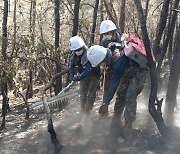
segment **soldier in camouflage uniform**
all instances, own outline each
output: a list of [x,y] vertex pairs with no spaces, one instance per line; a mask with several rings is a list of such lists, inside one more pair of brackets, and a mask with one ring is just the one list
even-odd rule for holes
[[[119,87],[117,91],[117,96],[114,108],[114,112],[113,121],[119,123],[121,126],[122,124],[121,116],[124,110],[124,112],[125,124],[124,133],[124,137],[127,138],[132,138],[132,124],[135,119],[136,115],[137,102],[136,102],[138,94],[140,94],[142,91],[147,78],[148,70],[140,66],[135,62],[130,59],[129,60],[129,67],[126,68],[122,78],[120,82]],[[113,42],[117,42],[122,43],[121,40],[122,34],[121,34],[116,31],[116,27],[113,22],[109,20],[106,20],[101,23],[100,30],[100,34],[106,35],[105,36],[101,43],[104,47],[109,47],[110,45],[109,44]],[[124,109],[124,107],[125,108],[125,112]]]
[[145,82],[149,71],[147,69],[143,68],[142,68],[136,63],[131,60],[130,62],[130,66],[126,69],[119,86],[119,88],[117,92],[117,96],[114,108],[114,113],[113,120],[116,122],[120,122],[120,126],[122,124],[121,120],[121,116],[123,112],[124,108],[125,108],[124,114],[125,122],[124,137],[127,138],[132,138],[132,124],[134,121],[136,116],[137,104],[137,97],[142,91],[144,87]]
[[[70,81],[81,81],[80,84],[80,92],[81,110],[82,112],[89,113],[91,109],[92,111],[93,106],[96,96],[96,92],[98,88],[100,75],[100,71],[99,67],[93,68],[87,59],[87,49],[88,49],[83,40],[78,36],[75,36],[70,39],[71,51],[69,66]],[[80,75],[74,76],[75,68],[75,66],[78,66],[78,70],[77,71],[79,74]]]

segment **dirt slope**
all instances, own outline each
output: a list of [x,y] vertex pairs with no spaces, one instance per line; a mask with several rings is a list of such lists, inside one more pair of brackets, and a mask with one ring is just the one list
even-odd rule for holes
[[[172,131],[176,133],[170,138],[162,138],[159,133],[154,123],[147,110],[148,102],[147,98],[142,94],[140,95],[138,100],[137,119],[133,125],[134,129],[133,131],[134,139],[128,142],[123,139],[122,134],[122,128],[118,127],[114,128],[110,127],[112,115],[113,113],[114,99],[111,103],[110,108],[110,113],[108,117],[100,120],[98,116],[98,110],[101,103],[101,93],[99,93],[93,109],[90,115],[81,114],[78,109],[80,109],[78,96],[72,100],[66,108],[60,112],[53,113],[53,119],[56,132],[59,139],[64,147],[61,153],[64,154],[176,154],[180,153],[180,147],[179,143],[180,139],[179,135],[180,127],[180,111],[177,110],[175,114],[175,126]],[[50,137],[46,129],[47,124],[45,114],[32,115],[29,121],[24,120],[24,112],[14,111],[9,113],[7,117],[6,129],[0,133],[0,154],[49,154],[53,153],[53,146],[50,140]],[[178,97],[179,100],[179,94]]]

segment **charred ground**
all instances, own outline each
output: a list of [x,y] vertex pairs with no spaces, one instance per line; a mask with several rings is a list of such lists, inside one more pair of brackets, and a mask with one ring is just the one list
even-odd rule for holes
[[[55,129],[59,140],[60,140],[64,147],[61,153],[64,154],[120,154],[118,153],[126,154],[177,154],[180,150],[179,141],[180,143],[180,119],[179,117],[180,111],[176,110],[175,115],[174,125],[169,128],[169,137],[162,137],[159,133],[153,120],[148,112],[148,98],[142,93],[139,97],[138,102],[137,117],[133,127],[133,135],[134,137],[132,141],[126,141],[122,136],[123,128],[117,126],[111,125],[111,120],[113,112],[114,100],[110,106],[110,112],[109,116],[103,119],[99,119],[98,114],[98,110],[101,103],[101,91],[99,93],[93,109],[90,115],[80,113],[79,98],[78,96],[71,101],[66,108],[59,112],[55,112],[53,115],[53,120]],[[50,140],[49,134],[47,131],[47,123],[45,114],[32,114],[29,121],[24,119],[25,111],[13,110],[7,116],[6,129],[1,132],[0,137],[0,153],[17,154],[21,153],[26,154],[49,154],[53,153],[54,148]]]

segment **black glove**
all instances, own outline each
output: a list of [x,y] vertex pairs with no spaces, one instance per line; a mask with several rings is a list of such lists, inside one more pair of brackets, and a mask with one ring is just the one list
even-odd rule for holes
[[78,76],[76,76],[72,78],[72,81],[79,81],[78,78]]
[[69,82],[70,83],[73,81],[78,81],[78,76],[74,76],[76,77],[70,77]]
[[124,48],[124,44],[123,43],[119,43],[116,42],[112,43],[111,43],[107,46],[109,46],[109,48],[112,52],[116,50],[114,49],[119,49],[120,51]]
[[108,114],[108,104],[107,103],[103,103],[100,107],[99,109],[99,113],[101,117],[103,116],[107,116]]
[[114,51],[116,49],[116,45],[115,44],[111,44],[113,45],[110,45],[109,49],[112,51]]

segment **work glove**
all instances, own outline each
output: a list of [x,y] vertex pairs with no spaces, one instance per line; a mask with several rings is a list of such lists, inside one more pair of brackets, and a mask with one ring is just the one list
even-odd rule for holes
[[99,109],[99,113],[100,117],[107,116],[108,114],[108,104],[107,103],[103,103],[100,107]]
[[123,43],[113,42],[111,43],[109,43],[108,47],[112,52],[116,50],[117,49],[121,50],[120,51],[124,48],[124,44]]
[[78,76],[75,76],[70,78],[70,84],[73,80],[74,82],[78,81]]
[[128,34],[124,33],[123,35],[122,33],[121,40],[122,42],[125,41],[129,40],[128,39]]
[[71,80],[75,82],[80,80],[78,80],[78,76],[74,76],[76,77],[72,77],[74,78]]
[[114,51],[116,48],[116,44],[114,44],[110,43],[108,46],[108,48],[112,51]]

